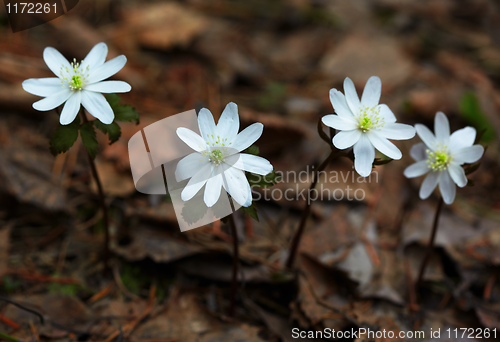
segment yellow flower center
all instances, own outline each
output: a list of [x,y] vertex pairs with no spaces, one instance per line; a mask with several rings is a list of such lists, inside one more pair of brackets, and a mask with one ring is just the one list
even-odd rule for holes
[[426,149],[427,157],[427,163],[430,169],[434,171],[443,171],[447,169],[449,165],[453,158],[450,154],[446,146],[442,146],[444,147],[434,152]]
[[374,129],[379,129],[384,126],[385,122],[384,118],[380,117],[380,108],[376,106],[372,107],[368,107],[363,105],[360,108],[358,117],[357,118],[358,128],[363,132],[368,132]]
[[65,82],[72,91],[77,91],[82,89],[87,83],[89,76],[89,69],[88,65],[85,69],[81,67],[81,63],[77,63],[75,58],[71,64],[71,69],[63,66],[62,65],[60,73],[61,75],[61,81],[64,86]]

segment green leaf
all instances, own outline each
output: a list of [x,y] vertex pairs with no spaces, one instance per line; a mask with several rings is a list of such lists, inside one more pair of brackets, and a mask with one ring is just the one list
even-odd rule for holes
[[115,122],[113,122],[110,124],[104,124],[98,120],[95,120],[94,123],[95,127],[101,131],[105,134],[108,134],[108,137],[110,141],[109,143],[110,145],[117,141],[120,138],[121,134],[121,129],[119,125]]
[[96,137],[96,133],[92,122],[87,122],[80,126],[80,134],[82,141],[83,144],[92,158],[93,160],[96,157],[98,148],[98,142]]
[[482,136],[483,142],[490,142],[495,139],[495,132],[492,128],[493,126],[489,119],[483,111],[481,107],[478,99],[473,92],[467,92],[461,99],[459,109],[461,116],[467,121],[478,130],[487,129]]
[[389,163],[393,161],[393,159],[389,158],[375,158],[373,164],[374,165],[384,165]]
[[466,166],[464,171],[466,175],[470,175],[471,174],[477,170],[481,164],[479,161],[478,163],[470,165],[471,166]]
[[72,147],[78,136],[78,130],[80,122],[80,118],[78,115],[73,122],[67,125],[59,125],[56,129],[50,140],[50,150],[53,155],[66,152]]
[[246,151],[246,153],[253,155],[258,156],[260,152],[260,150],[257,145],[253,145],[249,147]]
[[135,122],[137,125],[139,122],[139,113],[135,109],[135,108],[130,105],[121,105],[119,104],[121,100],[120,96],[113,94],[107,94],[106,99],[110,105],[113,110],[115,117],[114,121],[127,122]]
[[259,219],[256,206],[255,207],[255,203],[252,202],[251,206],[247,207],[241,207],[242,211],[252,218],[257,221],[259,221]]

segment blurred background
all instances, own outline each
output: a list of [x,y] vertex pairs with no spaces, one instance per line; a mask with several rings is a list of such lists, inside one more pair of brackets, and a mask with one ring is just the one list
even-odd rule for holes
[[[418,329],[468,327],[500,329],[500,173],[498,135],[500,128],[500,3],[486,0],[261,1],[199,0],[175,1],[83,0],[67,14],[29,30],[12,33],[5,10],[0,10],[0,294],[34,306],[53,324],[40,324],[34,315],[0,301],[0,330],[20,338],[98,340],[113,339],[180,341],[291,341],[291,327],[344,329],[363,324],[378,329],[405,331]],[[442,213],[435,253],[428,268],[424,290],[418,291],[412,286],[429,237],[437,194],[422,202],[417,196],[422,179],[406,180],[401,172],[413,161],[407,152],[420,138],[395,143],[403,152],[403,159],[376,168],[377,177],[366,183],[353,178],[321,184],[324,189],[362,189],[364,196],[360,201],[326,199],[315,203],[301,246],[297,274],[283,269],[291,237],[297,227],[304,202],[277,198],[257,201],[259,223],[237,213],[241,247],[241,287],[236,321],[225,318],[231,269],[230,237],[224,222],[180,234],[169,197],[142,195],[135,190],[130,171],[127,144],[131,136],[147,125],[183,111],[207,107],[217,118],[228,102],[238,103],[242,128],[254,122],[264,123],[264,134],[257,143],[261,154],[279,171],[302,171],[326,158],[330,147],[317,136],[318,119],[334,112],[328,96],[331,87],[342,91],[344,77],[352,78],[360,95],[367,79],[374,74],[382,78],[382,103],[387,103],[401,123],[423,123],[432,129],[436,111],[447,113],[453,131],[468,125],[485,132],[479,142],[488,148],[477,171],[470,176],[472,186],[457,190],[457,200]],[[133,105],[140,114],[140,125],[122,124],[122,138],[111,146],[101,133],[97,163],[109,205],[113,242],[113,277],[102,276],[101,250],[103,238],[102,215],[81,144],[77,142],[68,153],[53,157],[47,143],[59,120],[55,112],[37,112],[30,106],[39,98],[22,91],[21,82],[28,78],[53,77],[42,58],[43,48],[53,46],[69,59],[82,60],[92,47],[103,40],[109,45],[108,59],[124,53],[129,61],[115,77],[132,84],[132,92],[122,95],[122,102]],[[299,192],[310,184],[286,179],[273,188]],[[330,171],[355,172],[347,158],[330,164]],[[417,297],[421,311],[414,311]]]

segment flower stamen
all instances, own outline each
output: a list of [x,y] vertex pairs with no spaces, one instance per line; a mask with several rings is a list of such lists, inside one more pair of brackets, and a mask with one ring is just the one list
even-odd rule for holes
[[434,171],[443,171],[447,169],[449,165],[453,158],[449,152],[447,146],[443,146],[440,150],[434,151],[426,150],[427,156],[427,163],[430,169]]
[[380,107],[377,106],[369,107],[362,105],[359,110],[359,114],[357,118],[358,127],[361,131],[365,133],[375,129],[379,130],[381,128],[385,125],[385,121],[383,117],[380,116]]

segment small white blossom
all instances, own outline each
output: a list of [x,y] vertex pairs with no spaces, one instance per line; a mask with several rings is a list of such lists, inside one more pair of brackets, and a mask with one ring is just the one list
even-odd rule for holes
[[425,199],[429,197],[438,184],[443,199],[446,204],[450,204],[454,201],[456,193],[456,188],[453,183],[460,187],[464,187],[467,183],[467,178],[461,165],[465,163],[473,163],[479,160],[485,151],[482,145],[473,145],[476,137],[476,130],[470,126],[456,131],[450,135],[450,128],[448,120],[444,113],[438,112],[435,117],[434,127],[435,135],[425,126],[421,124],[415,125],[417,133],[423,142],[413,146],[410,152],[411,155],[416,162],[405,169],[404,174],[407,178],[412,178],[421,176],[427,174],[421,186],[419,194],[421,199]]
[[331,114],[323,117],[322,121],[325,125],[340,131],[334,136],[333,141],[334,146],[342,150],[353,146],[355,170],[363,177],[367,177],[371,172],[376,149],[391,159],[399,160],[402,156],[401,151],[387,139],[404,140],[412,138],[415,134],[415,129],[409,125],[396,123],[396,118],[387,105],[379,103],[381,92],[381,81],[379,77],[372,76],[367,81],[360,101],[353,83],[351,79],[347,77],[344,81],[344,89],[345,95],[335,89],[330,89],[330,100],[337,115]]
[[264,158],[240,152],[251,146],[262,135],[263,127],[262,123],[254,123],[239,133],[239,119],[237,105],[231,102],[226,106],[216,126],[210,110],[203,108],[198,115],[198,123],[201,136],[187,128],[181,127],[176,130],[178,137],[196,152],[188,155],[178,162],[175,173],[176,181],[180,181],[191,178],[181,193],[182,200],[187,201],[194,197],[205,184],[204,201],[207,207],[212,207],[219,199],[222,187],[231,195],[234,200],[242,206],[247,207],[251,205],[252,199],[251,189],[244,171],[260,175],[268,175],[273,169],[272,165]]
[[45,62],[49,68],[57,77],[25,80],[22,84],[23,89],[32,94],[46,98],[33,103],[33,108],[40,111],[49,111],[65,103],[60,116],[60,123],[64,125],[71,124],[77,115],[81,104],[93,116],[105,124],[110,124],[114,119],[114,114],[112,109],[101,93],[121,93],[130,91],[131,87],[128,83],[121,81],[103,81],[115,74],[123,68],[127,60],[125,56],[121,55],[111,60],[105,62],[108,51],[107,45],[101,42],[93,47],[84,60],[79,63],[75,59],[70,63],[54,48],[50,47],[44,48],[43,57]]

